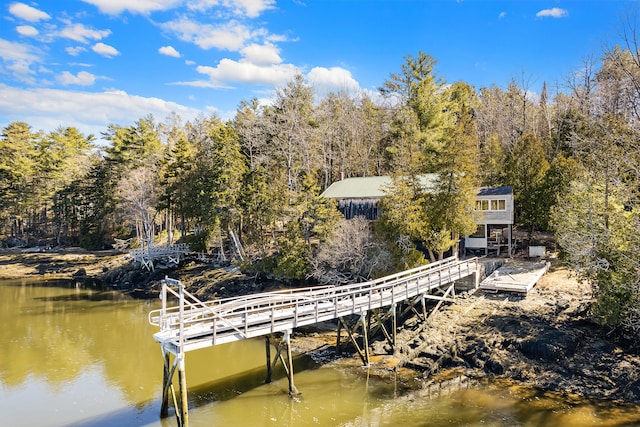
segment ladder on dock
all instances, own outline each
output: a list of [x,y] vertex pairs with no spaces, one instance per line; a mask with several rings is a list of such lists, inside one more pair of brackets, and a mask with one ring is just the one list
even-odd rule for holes
[[[339,320],[341,325],[346,325],[342,320],[345,316],[358,315],[363,319],[369,311],[387,307],[394,307],[403,302],[422,303],[423,307],[426,299],[436,299],[440,304],[445,301],[453,301],[454,283],[473,274],[476,287],[478,283],[478,258],[460,260],[455,256],[443,260],[367,282],[340,286],[321,286],[254,294],[210,301],[201,301],[185,290],[179,281],[166,278],[164,282],[161,295],[162,307],[149,313],[149,322],[160,329],[153,337],[161,346],[165,361],[165,376],[162,412],[166,415],[169,390],[173,391],[171,381],[174,371],[178,368],[181,391],[181,406],[180,411],[173,393],[179,425],[187,425],[186,382],[184,374],[184,356],[186,352],[245,339],[282,333],[290,356],[288,341],[291,331],[296,328],[332,320]],[[290,393],[294,390],[291,366],[286,372],[289,377]],[[368,365],[368,352],[364,350],[363,362]],[[173,368],[169,362],[170,354],[174,355]],[[177,304],[170,305],[170,300],[177,300]],[[368,346],[365,333],[364,349]],[[434,295],[433,291],[440,291],[440,295]],[[349,335],[357,346],[348,328]]]

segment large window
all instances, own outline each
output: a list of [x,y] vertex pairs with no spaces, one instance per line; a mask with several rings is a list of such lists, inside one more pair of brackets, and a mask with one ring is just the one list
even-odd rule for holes
[[506,199],[484,199],[482,200],[476,200],[476,210],[489,211],[506,211]]

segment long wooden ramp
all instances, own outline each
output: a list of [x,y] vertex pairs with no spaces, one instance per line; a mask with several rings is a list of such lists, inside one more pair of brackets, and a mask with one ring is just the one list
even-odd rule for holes
[[[289,355],[289,363],[285,364],[279,349],[277,357],[282,361],[289,378],[290,392],[294,392],[291,358],[288,344],[290,333],[295,328],[338,319],[340,325],[344,325],[343,318],[352,315],[360,315],[362,319],[372,310],[394,306],[406,302],[413,304],[428,299],[451,301],[450,294],[456,281],[474,275],[476,287],[478,282],[478,262],[476,258],[461,261],[455,256],[437,262],[367,282],[340,286],[322,286],[255,294],[203,302],[187,292],[179,281],[165,278],[162,290],[162,308],[149,312],[149,321],[161,330],[152,336],[161,346],[165,361],[165,376],[162,413],[166,413],[168,391],[172,391],[179,425],[188,425],[186,395],[186,381],[184,377],[184,356],[186,352],[245,339],[283,333]],[[177,366],[180,378],[181,395],[181,410],[178,406],[171,379]],[[173,367],[169,363],[169,354],[175,355]],[[267,340],[267,351],[269,359],[269,345]],[[440,291],[440,295],[433,294]]]

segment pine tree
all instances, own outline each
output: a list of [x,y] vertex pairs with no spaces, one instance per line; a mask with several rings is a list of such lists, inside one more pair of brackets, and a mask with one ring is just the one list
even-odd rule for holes
[[28,225],[29,213],[37,199],[33,195],[33,179],[35,172],[35,140],[40,137],[39,133],[32,133],[29,124],[22,122],[13,122],[3,129],[0,141],[0,217],[9,222],[12,236],[22,239],[24,237],[24,232]]

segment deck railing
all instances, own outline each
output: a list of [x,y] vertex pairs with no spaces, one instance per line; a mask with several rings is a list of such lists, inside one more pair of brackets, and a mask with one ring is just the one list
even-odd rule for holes
[[161,259],[177,264],[184,258],[185,254],[190,252],[189,245],[181,243],[166,246],[156,246],[134,249],[129,252],[129,256],[135,261],[140,262],[141,266],[151,271],[154,269],[154,261]]

